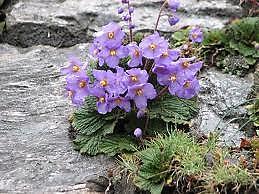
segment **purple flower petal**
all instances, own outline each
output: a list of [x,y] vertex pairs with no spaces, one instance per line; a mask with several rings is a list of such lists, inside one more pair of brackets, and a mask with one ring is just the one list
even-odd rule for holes
[[140,44],[140,49],[142,50],[143,54],[146,58],[152,59],[160,57],[164,51],[166,51],[168,47],[168,43],[164,38],[159,36],[158,32],[155,32],[155,33],[144,38]]

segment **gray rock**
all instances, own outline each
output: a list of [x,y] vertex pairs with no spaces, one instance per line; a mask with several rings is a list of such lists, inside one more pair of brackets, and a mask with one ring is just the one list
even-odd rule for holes
[[10,192],[25,193],[62,192],[88,188],[95,191],[104,191],[108,184],[105,179],[99,179],[98,177],[106,175],[106,170],[113,166],[113,161],[110,159],[101,155],[97,157],[85,157],[73,150],[71,141],[68,137],[68,132],[69,124],[67,117],[73,110],[68,101],[64,96],[64,78],[59,75],[60,68],[67,60],[67,54],[74,52],[81,56],[85,56],[86,44],[78,45],[69,49],[58,49],[47,46],[37,46],[26,49],[20,49],[4,44],[0,46],[0,113],[0,193]]
[[198,117],[194,120],[194,124],[193,129],[195,133],[202,133],[207,135],[211,132],[219,132],[220,136],[220,142],[225,145],[232,146],[239,145],[240,139],[242,137],[244,137],[244,133],[240,130],[240,126],[238,122],[237,123],[238,119],[246,114],[246,109],[242,106],[242,103],[246,102],[248,96],[252,89],[253,83],[253,78],[249,76],[242,78],[232,75],[225,74],[221,72],[214,69],[211,69],[201,75],[201,92],[199,93],[200,107],[200,111]]
[[[36,0],[21,0],[14,5],[8,16],[8,31],[3,38],[3,42],[23,47],[27,47],[37,44],[41,44],[62,47],[66,47],[74,45],[78,43],[87,42],[90,40],[93,33],[100,29],[101,26],[106,24],[112,20],[117,21],[121,21],[117,13],[117,9],[120,5],[120,1],[102,0],[93,1],[91,0],[50,0],[46,1]],[[241,9],[237,6],[230,3],[225,0],[182,0],[182,5],[178,13],[181,19],[179,25],[172,27],[168,26],[167,17],[162,17],[159,29],[169,33],[182,26],[189,25],[201,25],[205,27],[213,28],[222,27],[229,17],[241,15]],[[135,10],[134,20],[137,26],[137,30],[145,30],[149,31],[153,29],[159,10],[161,4],[161,0],[134,0],[133,3]],[[121,22],[122,26],[125,23]]]

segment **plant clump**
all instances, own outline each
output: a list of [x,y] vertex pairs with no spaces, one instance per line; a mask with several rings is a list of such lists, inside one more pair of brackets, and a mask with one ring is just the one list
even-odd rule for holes
[[[134,144],[136,139],[152,136],[157,132],[164,129],[166,125],[172,125],[173,123],[186,124],[197,112],[197,106],[195,98],[199,92],[200,86],[197,76],[202,66],[202,62],[192,53],[186,53],[182,47],[170,47],[169,42],[164,37],[160,35],[158,29],[160,18],[166,15],[170,25],[174,25],[179,22],[177,15],[177,10],[179,7],[179,1],[173,0],[165,0],[162,5],[152,34],[146,34],[145,36],[135,35],[134,30],[136,26],[133,22],[134,9],[131,5],[130,1],[121,1],[122,5],[117,10],[123,21],[126,22],[126,27],[122,28],[119,24],[112,22],[102,27],[100,31],[95,34],[95,38],[89,49],[89,61],[85,63],[74,57],[70,58],[68,67],[62,68],[61,73],[66,76],[66,90],[73,104],[79,108],[75,113],[72,120],[72,125],[78,133],[75,143],[75,148],[81,152],[91,155],[95,155],[99,153],[114,154],[132,150],[126,146],[122,146],[121,142],[126,138]],[[189,30],[189,36],[186,41],[189,46],[199,44],[203,41],[203,33],[200,27],[196,26]],[[118,141],[114,149],[103,148],[106,146],[114,145]],[[171,11],[167,14],[164,14],[167,7]]]
[[137,152],[131,155],[127,154],[122,155],[120,163],[126,171],[129,171],[129,176],[138,187],[144,190],[148,190],[153,194],[165,193],[169,190],[173,191],[177,191],[181,193],[211,193],[220,192],[235,187],[237,192],[244,187],[249,187],[253,182],[255,180],[243,166],[239,164],[231,163],[229,157],[229,151],[225,149],[221,149],[215,146],[210,146],[215,144],[217,139],[213,138],[213,133],[206,142],[199,143],[193,138],[182,132],[171,132],[166,135],[158,135],[155,139],[145,142],[144,147]]
[[235,20],[229,25],[222,29],[209,30],[205,33],[205,37],[203,43],[201,55],[204,57],[206,62],[217,66],[227,73],[236,74],[242,76],[246,74],[250,69],[255,67],[255,65],[258,61],[259,57],[259,52],[258,48],[259,42],[259,37],[258,33],[259,25],[259,17],[248,17],[241,19]]

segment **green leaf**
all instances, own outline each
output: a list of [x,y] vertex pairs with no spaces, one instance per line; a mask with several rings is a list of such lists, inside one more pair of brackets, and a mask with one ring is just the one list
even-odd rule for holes
[[101,145],[100,148],[101,152],[102,152],[109,155],[109,156],[113,156],[120,153],[128,152],[132,152],[136,151],[136,146],[137,146],[136,142],[133,138],[129,137],[120,136],[116,135],[118,136],[107,137],[103,140]]
[[96,102],[94,98],[89,97],[85,99],[85,103],[83,107],[79,109],[74,113],[73,118],[72,126],[77,130],[78,134],[77,138],[74,141],[75,150],[79,150],[81,154],[82,153],[90,155],[95,155],[102,152],[100,146],[102,141],[108,134],[112,134],[118,121],[118,117],[120,117],[120,114],[111,113],[104,115],[99,114],[96,110]]
[[106,139],[106,135],[113,133],[113,131],[116,125],[117,121],[117,120],[112,121],[114,122],[108,121],[106,121],[106,124],[101,127],[98,128],[95,133],[90,134],[92,135],[79,134],[77,138],[74,140],[74,144],[75,150],[77,150],[81,152],[79,153],[86,154],[93,156],[103,152],[100,146],[105,139]]
[[173,32],[172,38],[175,40],[179,42],[185,41],[187,37],[187,35],[186,31],[178,31],[174,33]]
[[204,36],[204,41],[201,43],[206,46],[208,45],[212,46],[210,45],[217,45],[222,43],[223,38],[225,34],[220,30],[215,29],[210,31],[205,31]]
[[81,154],[85,154],[93,156],[98,154],[99,152],[100,154],[100,149],[99,147],[102,140],[102,136],[79,136],[73,141],[75,150],[80,151]]
[[115,114],[116,113],[111,113],[104,115],[99,114],[96,110],[96,102],[93,97],[89,97],[87,98],[86,98],[84,106],[75,112],[73,118],[72,126],[81,134],[88,136],[96,132],[101,129],[105,129],[103,131],[103,135],[107,134],[112,133],[116,123],[114,123],[115,119],[116,121],[119,115]]
[[149,110],[149,114],[151,119],[161,119],[166,122],[181,123],[185,123],[191,119],[198,111],[197,103],[193,100],[189,100],[181,99],[175,96],[168,95],[164,95],[166,96],[162,97],[158,100],[156,100],[150,103]]
[[255,59],[251,57],[246,57],[245,59],[246,63],[250,65],[254,65],[256,63],[256,59]]
[[140,188],[144,190],[147,190],[151,192],[151,194],[161,194],[164,186],[164,180],[163,182],[159,184],[155,184],[149,181],[149,180],[138,176],[134,179],[134,183]]

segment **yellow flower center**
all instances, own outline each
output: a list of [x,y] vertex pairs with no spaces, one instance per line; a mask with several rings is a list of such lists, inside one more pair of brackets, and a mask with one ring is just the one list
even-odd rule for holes
[[72,68],[73,72],[77,72],[80,71],[80,67],[78,65],[74,65]]
[[119,98],[118,97],[115,101],[116,104],[121,104],[121,99]]
[[108,34],[108,38],[111,39],[115,38],[114,37],[114,32],[109,32]]
[[185,61],[187,62],[183,62],[182,64],[183,68],[188,68],[189,66],[189,62]]
[[170,76],[170,80],[173,82],[175,82],[177,79],[176,75],[174,74]]
[[82,80],[84,81],[82,81],[79,83],[79,87],[82,88],[86,87],[86,81]]
[[198,37],[198,36],[195,32],[193,35],[192,33],[192,38],[195,39],[199,38]]
[[103,87],[107,86],[108,84],[107,80],[102,80],[101,82],[100,80],[100,85]]
[[163,57],[168,57],[168,55],[169,55],[167,51],[163,53],[162,56]]
[[140,54],[139,50],[135,49],[134,54],[137,58],[138,56],[139,58]]
[[110,50],[110,54],[111,56],[115,56],[116,54],[116,50]]
[[156,45],[152,43],[153,44],[149,44],[151,45],[149,46],[151,50],[154,50],[157,46]]
[[104,103],[105,102],[105,98],[104,97],[100,97],[99,100],[99,102]]
[[137,82],[138,80],[137,76],[133,75],[131,77],[130,75],[130,79],[134,82]]
[[185,88],[189,88],[191,85],[190,81],[186,81],[184,85]]
[[143,89],[137,89],[136,91],[136,95],[141,96],[143,95]]

